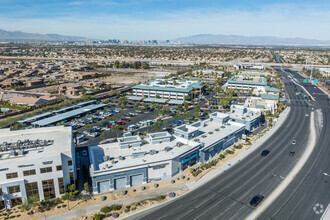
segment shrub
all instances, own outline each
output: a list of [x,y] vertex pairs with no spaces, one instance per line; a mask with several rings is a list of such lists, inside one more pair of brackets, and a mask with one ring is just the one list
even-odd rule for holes
[[112,217],[117,218],[119,217],[119,213],[112,213]]
[[58,209],[62,207],[61,206],[57,206]]
[[183,176],[181,176],[182,179],[186,179],[185,178],[184,174]]
[[189,181],[190,179],[188,176],[187,180]]
[[122,205],[118,204],[114,204],[110,206],[110,209],[113,211],[120,210],[122,207]]
[[171,180],[171,183],[174,184],[175,182],[175,180]]
[[165,195],[161,195],[159,198],[161,200],[163,200],[167,197]]
[[93,218],[96,220],[102,220],[103,218],[103,216],[101,214],[97,213],[95,214],[94,214]]
[[134,206],[138,206],[142,205],[138,202],[134,204],[136,205]]
[[194,172],[194,168],[189,168],[189,173],[193,174],[192,173]]
[[125,209],[124,212],[126,213],[130,212],[130,209]]
[[131,205],[127,205],[126,208],[126,209],[130,209],[131,207]]
[[141,190],[145,190],[146,188],[147,187],[143,186],[142,185]]
[[134,211],[136,210],[136,207],[132,207],[131,210]]
[[221,154],[220,153],[219,158],[221,160],[225,158],[225,155]]
[[108,198],[106,196],[101,196],[101,201],[104,201]]
[[19,214],[15,217],[20,217],[22,215]]
[[47,206],[46,211],[50,211],[51,209],[52,208],[48,207]]
[[136,189],[133,189],[133,192],[136,192]]
[[127,190],[123,190],[121,193],[123,194],[121,195],[126,195],[127,194]]
[[67,206],[68,205],[64,204],[62,206],[63,208]]
[[228,149],[226,151],[227,154],[234,154],[234,152]]
[[112,209],[108,206],[105,206],[101,208],[100,211],[101,212],[105,214],[110,212],[111,210]]
[[173,192],[171,192],[167,195],[171,198],[175,197],[176,194]]
[[199,175],[201,172],[202,174],[202,170],[198,170],[192,174],[195,176],[195,177]]
[[156,188],[160,187],[159,186],[159,184],[155,183],[154,186]]

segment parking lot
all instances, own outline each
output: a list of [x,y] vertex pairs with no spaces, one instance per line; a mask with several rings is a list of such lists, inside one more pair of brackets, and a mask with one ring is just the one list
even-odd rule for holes
[[[126,107],[121,107],[117,104],[109,103],[108,106],[103,109],[87,115],[83,117],[71,120],[64,125],[68,126],[72,126],[75,132],[77,141],[77,146],[82,147],[94,145],[108,141],[109,142],[117,137],[123,136],[124,133],[129,132],[134,134],[146,132],[155,132],[165,130],[172,133],[172,128],[180,125],[184,123],[189,123],[188,116],[184,111],[180,115],[180,117],[176,116],[176,106],[167,106],[171,110],[168,114],[160,116],[155,112],[162,113],[162,111],[152,106],[157,106],[157,104],[151,103],[140,105],[136,105],[133,101],[124,106]],[[189,119],[191,120],[197,120],[192,116],[195,108],[192,108],[188,111],[191,112]],[[152,125],[157,121],[159,121],[157,126]],[[207,117],[207,114],[202,114],[203,118]],[[116,99],[113,103],[117,103]]]

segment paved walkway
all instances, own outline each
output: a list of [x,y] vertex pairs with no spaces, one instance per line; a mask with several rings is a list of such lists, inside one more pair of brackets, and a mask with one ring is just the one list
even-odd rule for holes
[[314,118],[314,112],[311,113],[310,122],[310,127],[311,131],[308,142],[307,147],[307,148],[301,158],[288,175],[276,189],[269,195],[265,201],[261,203],[261,205],[250,214],[246,219],[250,220],[251,219],[256,219],[269,207],[286,188],[291,182],[299,172],[301,169],[305,164],[313,151],[316,144],[316,137],[317,139]]
[[136,202],[148,199],[154,198],[161,195],[167,194],[170,192],[183,190],[188,189],[192,190],[197,188],[201,186],[208,181],[212,180],[212,179],[230,168],[230,167],[246,157],[250,154],[260,146],[279,129],[284,122],[285,122],[290,111],[290,107],[287,107],[280,115],[275,125],[262,137],[255,142],[252,146],[248,148],[243,152],[232,159],[220,167],[216,169],[211,171],[195,182],[191,182],[186,184],[176,185],[171,185],[166,188],[160,188],[156,191],[150,192],[147,191],[133,197],[109,201],[105,201],[105,202],[84,208],[74,210],[58,215],[47,217],[47,219],[54,220],[60,219],[62,220],[75,218],[90,214],[99,211],[103,207],[107,205],[118,204],[127,204]]

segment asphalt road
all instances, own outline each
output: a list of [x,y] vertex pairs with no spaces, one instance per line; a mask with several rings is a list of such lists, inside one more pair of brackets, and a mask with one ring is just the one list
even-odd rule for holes
[[[330,100],[320,89],[316,88],[310,83],[303,83],[304,86],[315,99],[314,109],[321,109],[323,116],[323,126],[315,148],[309,159],[305,165],[288,187],[263,214],[259,219],[307,219],[311,220],[320,218],[328,205],[330,201],[330,174],[330,162],[329,158],[330,154],[330,139],[329,130],[330,120],[329,116],[330,106]],[[301,82],[304,78],[292,70],[284,70],[290,73]]]
[[[289,83],[286,86],[286,93],[291,99],[298,100],[299,104],[295,102],[291,102],[291,109],[286,123],[269,139],[256,151],[226,172],[216,177],[199,188],[188,193],[177,199],[163,205],[155,207],[133,216],[130,219],[206,219],[242,219],[252,212],[254,208],[249,205],[250,200],[258,193],[266,197],[277,187],[295,165],[305,149],[309,132],[309,118],[304,115],[310,112],[311,107],[302,95],[297,96],[295,87]],[[270,153],[265,157],[260,156],[261,151],[265,149],[270,150]],[[290,149],[296,152],[294,156],[289,156]],[[297,141],[296,145],[291,144],[294,139]]]

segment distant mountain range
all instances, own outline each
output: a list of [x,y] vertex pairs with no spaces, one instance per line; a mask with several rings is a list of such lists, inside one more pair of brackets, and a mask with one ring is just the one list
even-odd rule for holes
[[83,41],[87,40],[86,38],[73,36],[64,36],[56,34],[47,34],[27,33],[19,31],[13,31],[13,32],[0,29],[0,41],[21,42],[46,42],[75,41]]
[[198,44],[212,44],[221,45],[219,44],[226,45],[282,45],[286,45],[295,46],[293,45],[302,46],[330,46],[330,40],[325,41],[321,40],[312,39],[296,38],[284,38],[268,36],[258,36],[250,37],[234,35],[220,35],[204,34],[199,35],[195,35],[176,39],[175,41],[180,41],[181,43]]

